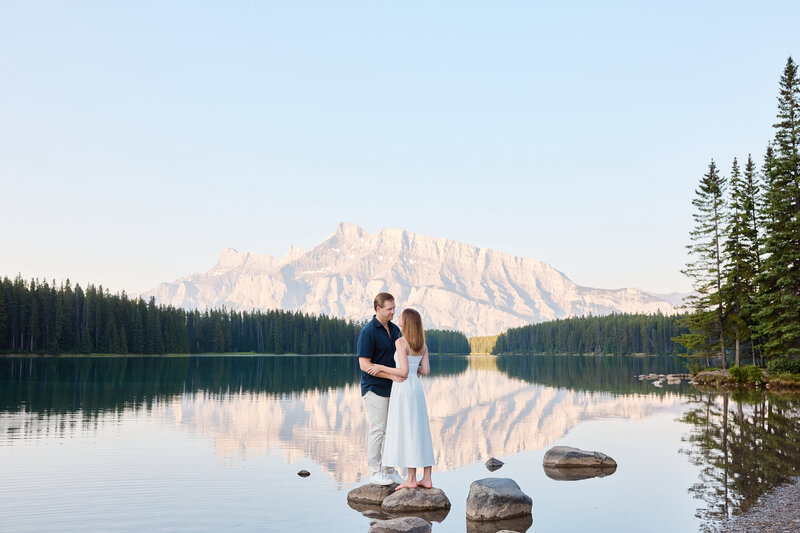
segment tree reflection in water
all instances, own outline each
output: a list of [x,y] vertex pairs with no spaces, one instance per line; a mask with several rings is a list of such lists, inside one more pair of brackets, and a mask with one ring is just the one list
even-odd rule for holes
[[744,512],[769,490],[800,474],[800,402],[797,397],[789,397],[749,390],[730,393],[705,392],[693,394],[689,408],[680,420],[693,426],[682,440],[689,445],[681,450],[700,470],[699,479],[689,490],[702,504],[695,513],[703,525],[701,530],[710,532],[723,530],[731,516]]

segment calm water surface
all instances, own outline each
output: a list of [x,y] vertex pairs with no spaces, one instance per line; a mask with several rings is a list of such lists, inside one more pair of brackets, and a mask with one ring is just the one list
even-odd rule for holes
[[[368,531],[369,519],[347,505],[346,494],[366,477],[366,419],[354,356],[230,356],[226,357],[0,359],[0,529],[4,531]],[[534,501],[532,532],[714,531],[771,487],[800,472],[800,401],[755,393],[719,394],[698,392],[685,383],[655,387],[634,377],[639,374],[683,372],[680,358],[506,356],[502,357],[434,357],[431,376],[424,379],[436,459],[433,482],[445,491],[454,507],[434,525],[434,531],[496,531],[474,528],[465,521],[465,503],[471,481],[492,476],[513,478]],[[607,477],[565,482],[549,478],[541,468],[543,454],[555,444],[604,451],[620,464],[615,474]],[[482,463],[493,455],[507,464],[490,474]],[[312,472],[305,480],[296,475],[301,468]]]

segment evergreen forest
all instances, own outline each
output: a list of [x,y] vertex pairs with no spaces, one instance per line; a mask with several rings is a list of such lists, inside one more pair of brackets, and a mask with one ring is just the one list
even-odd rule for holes
[[[101,286],[88,285],[85,291],[78,285],[72,286],[69,280],[59,285],[33,280],[27,282],[19,276],[13,280],[5,276],[0,282],[0,353],[79,354],[177,354],[200,353],[273,353],[323,354],[354,353],[357,337],[362,324],[348,320],[285,310],[253,311],[214,310],[192,311],[157,304],[152,297],[147,303],[142,298],[131,299],[125,293],[111,294]],[[426,335],[430,353],[469,354],[468,340],[461,332],[429,330]]]
[[433,329],[425,331],[426,344],[430,353],[435,354],[461,354],[465,355],[470,353],[470,344],[466,336],[460,332],[449,330],[440,330]]
[[688,247],[690,258],[683,273],[691,279],[695,293],[685,302],[689,313],[683,321],[689,330],[676,338],[694,357],[711,361],[718,358],[724,369],[730,356],[736,366],[748,361],[763,366],[768,359],[800,357],[800,80],[795,62],[789,57],[780,78],[773,138],[767,145],[759,165],[750,153],[741,160],[734,158],[727,173],[712,159],[699,181],[692,204],[694,222]]
[[671,339],[688,331],[682,323],[685,317],[681,315],[668,315],[658,314],[615,314],[603,316],[574,317],[519,327],[510,329],[497,337],[492,353],[497,354],[541,354],[545,355],[566,354],[626,355],[635,354],[665,355],[685,353],[687,349]]

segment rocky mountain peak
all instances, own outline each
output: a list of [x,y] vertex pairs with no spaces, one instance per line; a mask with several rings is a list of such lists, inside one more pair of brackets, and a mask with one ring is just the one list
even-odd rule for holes
[[191,308],[209,308],[222,307],[244,310],[281,308],[361,320],[371,317],[370,303],[377,292],[388,291],[396,296],[399,308],[413,307],[419,310],[427,327],[459,330],[469,335],[487,335],[525,324],[587,314],[601,315],[615,312],[672,313],[674,299],[631,288],[608,290],[578,286],[549,264],[534,259],[522,258],[452,240],[421,235],[398,229],[384,229],[374,235],[354,224],[342,222],[328,238],[308,252],[293,245],[280,261],[265,254],[245,253],[230,249],[221,252],[218,264],[207,272],[160,285],[144,296],[154,295],[160,303]]
[[287,252],[282,259],[282,262],[287,263],[295,260],[305,255],[308,251],[298,247],[296,245],[292,244],[290,248]]

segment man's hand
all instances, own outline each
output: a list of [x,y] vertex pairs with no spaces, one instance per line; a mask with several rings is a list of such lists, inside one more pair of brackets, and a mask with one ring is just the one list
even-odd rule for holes
[[392,380],[399,383],[404,381],[407,379],[406,377],[394,375],[390,375],[390,376]]

